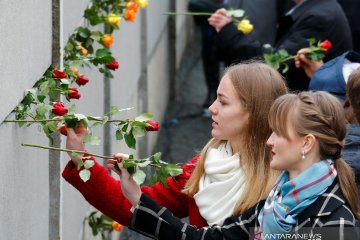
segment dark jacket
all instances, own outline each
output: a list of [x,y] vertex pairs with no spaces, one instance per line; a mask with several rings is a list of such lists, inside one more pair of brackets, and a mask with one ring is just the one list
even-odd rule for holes
[[[319,41],[330,40],[333,45],[329,52],[324,60],[327,61],[342,54],[344,52],[352,49],[352,43],[350,29],[345,14],[336,0],[306,0],[294,11],[290,15],[284,16],[279,20],[274,49],[286,49],[290,55],[296,54],[301,48],[308,47],[308,39],[314,38]],[[250,36],[245,36],[238,30],[234,24],[228,23],[218,34],[218,43],[224,55],[228,62],[237,62],[255,57],[262,57],[265,50],[260,42]],[[285,75],[288,85],[291,90],[308,90],[309,79],[302,69],[296,69],[293,60],[288,64],[290,68]]]
[[355,173],[356,180],[359,196],[360,199],[360,125],[350,125],[349,123],[348,128],[348,132],[345,141],[345,145],[343,150],[342,153],[344,160],[354,169]]
[[352,62],[360,63],[360,53],[352,51],[348,51],[350,52],[346,52],[340,56],[333,59],[329,61],[316,70],[311,79],[309,85],[309,90],[316,91],[326,91],[336,96],[339,100],[344,101],[346,93],[346,82],[344,78],[343,72],[344,60],[345,58]]
[[[262,208],[265,201],[263,200],[240,216],[234,216],[226,219],[223,226],[214,225],[200,229],[190,225],[173,216],[172,213],[165,208],[160,206],[150,198],[143,194],[141,197],[139,205],[135,208],[133,216],[130,224],[130,228],[147,236],[155,239],[172,240],[207,240],[226,239],[230,240],[249,239],[255,238],[254,232],[257,232],[259,225],[257,219],[258,214]],[[355,219],[344,198],[339,187],[336,179],[333,184],[310,206],[303,211],[297,218],[297,223],[292,234],[318,234],[319,238],[304,238],[307,239],[320,239],[324,240],[335,239],[343,239],[352,240],[357,239],[357,235],[355,227]],[[291,238],[282,238],[286,240]]]

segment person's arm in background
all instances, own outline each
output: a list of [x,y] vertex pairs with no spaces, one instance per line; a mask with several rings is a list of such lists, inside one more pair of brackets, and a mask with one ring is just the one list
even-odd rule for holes
[[321,59],[321,61],[315,61],[308,58],[305,54],[308,50],[309,52],[309,48],[301,48],[297,53],[297,55],[295,59],[295,67],[298,68],[303,68],[306,74],[310,79],[316,71],[316,70],[320,68],[324,63]]
[[[83,182],[79,176],[79,172],[77,169],[77,158],[69,154],[72,160],[66,166],[62,174],[65,180],[75,187],[84,197],[89,203],[106,215],[123,225],[128,225],[131,218],[131,213],[130,211],[131,205],[122,193],[121,187],[121,183],[109,174],[108,170],[100,164],[95,161],[95,165],[90,169],[91,173],[91,177],[87,182]],[[197,161],[198,156],[182,167],[184,173],[174,178],[167,178],[168,187],[164,187],[162,184],[158,183],[152,187],[143,186],[142,191],[151,197],[156,201],[170,209],[180,218],[188,216],[188,197],[181,192],[186,182],[189,178],[194,167]],[[86,134],[87,130],[82,126],[76,129],[68,129],[67,148],[75,150],[84,150],[83,138]]]

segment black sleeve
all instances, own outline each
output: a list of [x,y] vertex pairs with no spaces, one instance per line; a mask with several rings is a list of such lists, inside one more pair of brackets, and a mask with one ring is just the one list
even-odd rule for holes
[[139,205],[135,208],[130,225],[131,229],[154,239],[166,240],[170,239],[175,240],[197,240],[201,239],[206,240],[226,239],[231,240],[248,239],[252,234],[253,227],[254,227],[257,220],[257,210],[262,208],[263,202],[261,202],[240,216],[234,216],[226,219],[223,226],[215,225],[199,229],[182,221],[182,220],[172,215],[172,213],[165,208],[160,206],[150,198],[144,194],[142,194]]

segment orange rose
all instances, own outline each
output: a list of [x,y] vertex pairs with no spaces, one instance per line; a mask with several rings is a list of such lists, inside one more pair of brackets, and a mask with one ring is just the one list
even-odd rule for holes
[[120,232],[122,230],[123,226],[117,222],[115,221],[113,221],[112,224],[112,226],[115,231],[119,231]]
[[127,9],[124,14],[124,18],[129,21],[134,22],[136,17],[136,12],[134,10],[130,9],[131,10]]
[[138,7],[139,7],[137,3],[133,1],[129,2],[128,1],[127,8],[129,10],[134,10],[135,13],[138,12]]
[[101,40],[104,45],[104,46],[109,47],[113,44],[114,40],[114,37],[110,34],[105,34],[104,37],[101,38]]

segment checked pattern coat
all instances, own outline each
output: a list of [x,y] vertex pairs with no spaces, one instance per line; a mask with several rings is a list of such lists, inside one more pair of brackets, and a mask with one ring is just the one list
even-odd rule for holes
[[[154,239],[167,240],[193,240],[208,240],[225,239],[232,240],[251,239],[260,240],[259,227],[257,217],[264,204],[264,199],[243,214],[238,216],[233,216],[226,219],[223,226],[214,225],[200,229],[188,224],[173,216],[172,213],[165,208],[160,206],[150,198],[144,194],[142,194],[139,205],[135,207],[132,219],[129,227],[134,230]],[[355,225],[355,218],[345,200],[336,178],[334,183],[310,206],[306,209],[298,216],[296,225],[293,229],[293,232],[288,235],[272,235],[273,239],[298,239],[331,240],[354,240],[359,239],[357,233]],[[270,239],[270,236],[266,236],[262,239]]]

